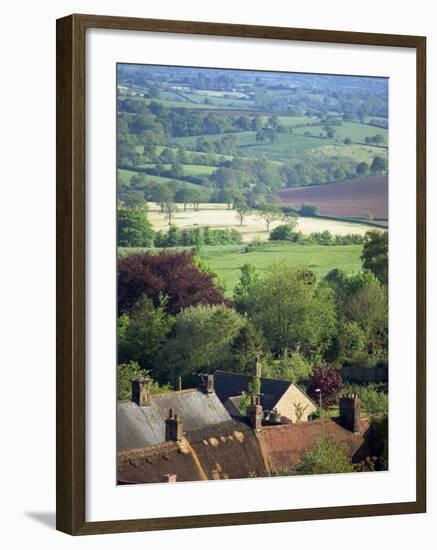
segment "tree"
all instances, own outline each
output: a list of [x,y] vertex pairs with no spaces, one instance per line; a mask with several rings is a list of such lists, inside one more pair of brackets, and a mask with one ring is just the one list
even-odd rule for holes
[[372,161],[371,168],[372,173],[384,173],[387,171],[388,165],[387,159],[383,157],[379,156],[375,156]]
[[182,177],[184,172],[183,167],[183,165],[177,162],[174,162],[171,166],[170,170],[170,174],[172,178],[180,178]]
[[149,247],[153,242],[154,232],[152,226],[148,220],[145,213],[139,210],[130,208],[119,208],[117,211],[117,240],[118,246],[127,247]]
[[343,381],[337,369],[330,365],[325,363],[320,365],[315,369],[308,388],[308,394],[313,398],[317,398],[318,394],[317,389],[321,389],[322,402],[325,407],[328,407],[336,404],[340,391],[343,389],[344,385]]
[[299,214],[306,217],[310,218],[314,218],[320,214],[320,207],[315,205],[316,204],[309,204],[303,203],[301,207],[300,206]]
[[351,321],[343,324],[340,328],[338,336],[338,344],[340,361],[341,360],[353,359],[356,355],[364,350],[366,343],[365,335],[364,332],[360,326],[356,321]]
[[176,192],[175,197],[175,201],[178,203],[182,203],[183,205],[184,211],[186,211],[187,207],[188,204],[193,203],[193,192],[192,188],[184,187],[182,188]]
[[163,210],[168,220],[168,225],[171,226],[172,224],[173,218],[173,214],[174,214],[178,211],[178,207],[176,203],[175,203],[173,199],[168,199],[163,202]]
[[237,311],[242,313],[247,311],[249,297],[252,290],[255,285],[260,278],[255,266],[249,263],[245,263],[240,269],[241,273],[239,281],[234,290],[234,301]]
[[371,230],[366,233],[365,240],[361,257],[363,268],[371,271],[383,285],[388,283],[388,232],[386,231]]
[[311,363],[304,358],[299,352],[292,352],[283,358],[275,361],[270,365],[265,366],[263,372],[264,372],[264,376],[276,379],[285,380],[290,380],[293,382],[305,381],[309,379],[312,374],[313,370]]
[[374,218],[373,212],[365,211],[362,216],[364,220],[368,222],[372,222]]
[[240,199],[234,203],[234,208],[236,212],[241,226],[243,225],[243,223],[245,216],[250,210],[250,209],[247,203],[244,199],[242,200]]
[[174,201],[175,193],[167,184],[156,184],[151,190],[151,199],[155,202],[159,204],[162,212],[164,212],[165,203],[170,203]]
[[298,234],[294,232],[293,228],[289,224],[284,224],[278,226],[274,228],[270,234],[269,239],[275,241],[290,241],[294,242],[298,238]]
[[240,372],[248,374],[252,374],[255,357],[262,355],[266,349],[266,342],[260,330],[248,321],[242,327],[231,344],[232,362],[231,370],[235,372]]
[[365,341],[368,354],[377,358],[386,358],[387,354],[388,340],[388,306],[387,287],[383,287],[378,281],[376,284],[363,286],[347,297],[342,305],[341,311],[346,320],[357,323],[362,330],[365,337]]
[[296,229],[298,224],[298,217],[297,213],[290,211],[285,211],[282,216],[282,220],[291,231],[291,232],[295,232]]
[[118,357],[121,362],[132,361],[137,361],[142,368],[152,368],[157,355],[166,339],[174,321],[173,317],[166,314],[165,309],[167,300],[161,296],[160,303],[156,308],[151,300],[144,294],[134,305],[130,313],[123,320],[122,330],[118,332]]
[[167,342],[160,355],[158,362],[171,380],[176,380],[178,376],[194,379],[194,375],[198,372],[212,372],[224,364],[230,363],[232,359],[231,344],[245,323],[245,319],[235,311],[223,305],[208,306],[204,305],[186,308],[177,315],[173,333],[173,338]]
[[363,176],[367,174],[369,171],[369,166],[367,162],[364,161],[359,163],[356,166],[356,172],[359,176]]
[[[132,400],[131,383],[132,380],[146,378],[150,377],[150,371],[141,368],[138,363],[133,361],[126,363],[117,364],[117,400]],[[149,388],[150,394],[157,394],[168,393],[172,391],[171,387],[168,385],[159,385],[156,381],[152,380]]]
[[161,295],[165,294],[168,298],[164,309],[173,314],[177,313],[182,309],[199,304],[217,304],[226,302],[223,293],[213,284],[213,276],[202,272],[194,263],[192,252],[162,252],[158,254],[144,253],[131,254],[119,259],[117,273],[118,307],[120,313],[129,312],[137,300],[144,294],[151,298],[156,308],[161,302]]
[[337,443],[333,436],[319,436],[314,446],[303,454],[301,461],[295,466],[293,474],[298,475],[309,475],[320,474],[341,473],[354,472],[353,464],[348,455],[348,446],[344,443]]
[[269,234],[271,223],[277,220],[281,219],[282,213],[281,208],[275,205],[265,203],[260,205],[256,211],[256,216],[264,222],[266,226],[266,230]]
[[321,353],[329,346],[336,327],[336,312],[334,295],[331,289],[324,282],[319,282],[315,274],[307,269],[291,267],[284,262],[275,262],[268,268],[266,276],[262,279],[257,280],[249,287],[245,305],[248,313],[254,323],[261,329],[273,352],[278,353],[283,357],[287,356],[289,351],[299,351],[309,357],[315,353]]

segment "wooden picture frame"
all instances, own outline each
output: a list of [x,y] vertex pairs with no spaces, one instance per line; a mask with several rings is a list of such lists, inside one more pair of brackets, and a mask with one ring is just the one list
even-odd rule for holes
[[[92,534],[280,522],[417,513],[426,511],[426,305],[426,248],[426,38],[418,36],[412,36],[210,23],[86,15],[71,15],[57,21],[57,316],[57,529],[72,535]],[[417,119],[417,178],[416,182],[417,204],[417,326],[416,493],[416,500],[409,502],[271,511],[95,522],[87,522],[85,512],[85,436],[86,418],[85,395],[85,315],[86,311],[85,276],[86,243],[85,222],[86,192],[85,187],[85,31],[90,28],[221,36],[380,46],[416,49]]]

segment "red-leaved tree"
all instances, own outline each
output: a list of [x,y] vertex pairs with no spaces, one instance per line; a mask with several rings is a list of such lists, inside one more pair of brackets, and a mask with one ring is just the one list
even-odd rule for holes
[[202,272],[193,261],[193,256],[191,252],[162,252],[158,254],[144,253],[131,254],[118,260],[118,305],[119,313],[127,312],[141,296],[146,294],[158,307],[161,295],[165,295],[169,298],[165,308],[170,313],[175,314],[187,307],[200,304],[212,305],[226,302],[222,291],[213,284],[213,275]]
[[340,391],[344,388],[344,383],[337,369],[326,363],[320,365],[315,369],[308,388],[308,394],[315,400],[319,398],[319,393],[315,391],[320,388],[322,395],[322,401],[324,406],[328,407],[334,405],[337,401]]

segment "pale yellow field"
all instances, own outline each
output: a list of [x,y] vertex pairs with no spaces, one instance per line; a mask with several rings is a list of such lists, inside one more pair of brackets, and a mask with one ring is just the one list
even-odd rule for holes
[[[264,222],[253,215],[246,216],[243,225],[239,226],[239,220],[234,210],[228,210],[225,204],[200,204],[200,211],[194,211],[191,207],[184,212],[182,205],[173,216],[173,224],[181,228],[191,228],[207,226],[218,229],[233,228],[242,233],[244,241],[249,242],[256,237],[267,241],[268,235]],[[351,234],[363,234],[370,229],[369,225],[316,218],[306,218],[300,217],[298,223],[298,230],[307,235],[313,232],[319,232],[327,230],[334,234],[342,235]],[[155,230],[168,230],[168,221],[166,216],[160,212],[159,204],[149,203],[149,212],[148,217]],[[270,230],[282,223],[279,221],[271,223]]]

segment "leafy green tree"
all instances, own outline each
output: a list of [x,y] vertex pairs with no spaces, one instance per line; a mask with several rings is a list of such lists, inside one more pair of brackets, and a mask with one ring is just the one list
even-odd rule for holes
[[167,342],[159,357],[158,362],[167,379],[175,381],[180,376],[194,382],[196,372],[211,372],[232,360],[231,345],[245,322],[243,318],[235,311],[223,305],[211,306],[200,305],[186,309],[177,315],[172,339]]
[[319,215],[320,213],[320,209],[321,208],[316,205],[307,204],[303,203],[299,211],[300,215],[306,217],[315,217]]
[[181,178],[184,174],[183,165],[177,162],[174,162],[171,166],[170,170],[170,174],[172,178]]
[[237,372],[241,372],[247,374],[252,374],[254,369],[254,362],[256,357],[264,354],[267,347],[264,337],[258,328],[248,321],[247,323],[242,326],[239,332],[233,341],[231,346],[232,358],[232,371]]
[[176,203],[175,203],[173,199],[168,199],[163,202],[163,212],[165,216],[166,216],[168,221],[168,225],[171,226],[173,221],[173,215],[178,211],[178,207]]
[[313,370],[311,363],[304,358],[299,352],[294,352],[281,359],[273,361],[272,363],[264,366],[263,370],[264,376],[271,378],[283,380],[290,380],[293,382],[306,381],[311,377]]
[[350,359],[355,357],[356,355],[364,350],[366,343],[365,335],[360,325],[355,321],[351,321],[343,324],[340,328],[338,337],[339,355],[341,359]]
[[[132,380],[146,378],[150,377],[150,372],[146,369],[142,369],[138,363],[133,361],[126,363],[117,364],[117,400],[132,400],[131,383]],[[166,393],[167,393],[173,390],[168,384],[160,385],[155,381],[153,379],[148,389],[152,395]]]
[[367,174],[368,174],[370,168],[367,162],[364,161],[359,163],[356,166],[356,173],[360,176],[364,176]]
[[234,203],[234,208],[235,210],[241,226],[243,225],[243,222],[246,215],[250,210],[250,208],[245,200],[243,199],[244,200],[239,200],[235,202]]
[[247,311],[248,302],[251,291],[260,277],[254,265],[246,262],[240,269],[241,273],[239,281],[234,290],[234,301],[237,311],[243,313]]
[[272,230],[270,234],[269,239],[273,241],[289,241],[294,242],[299,239],[300,233],[296,233],[291,225],[287,224],[283,224],[276,227]]
[[297,475],[330,474],[331,473],[345,473],[354,471],[353,465],[348,455],[348,446],[344,443],[337,443],[333,436],[319,436],[313,448],[305,452],[299,464],[295,465],[294,472]]
[[270,229],[270,225],[275,221],[281,219],[282,215],[282,211],[279,206],[272,204],[265,203],[260,205],[256,211],[256,216],[264,222],[266,227],[266,232],[269,233]]
[[388,283],[388,231],[383,231],[373,230],[367,232],[365,236],[365,240],[361,257],[363,268],[371,271],[383,285]]
[[388,163],[386,158],[379,156],[375,156],[372,161],[371,168],[372,173],[384,173],[387,171],[388,167]]
[[174,322],[174,318],[166,314],[165,310],[166,304],[166,299],[161,297],[161,302],[158,307],[154,307],[152,300],[143,295],[134,305],[130,314],[124,314],[119,324],[118,333],[118,357],[121,362],[135,361],[139,363],[142,368],[153,368],[157,354],[158,354],[170,331]]
[[118,246],[129,247],[149,247],[153,242],[154,232],[151,224],[147,218],[146,213],[137,209],[127,208],[119,208],[117,211],[117,240]]
[[357,323],[362,330],[365,337],[366,346],[368,354],[376,358],[386,358],[388,345],[388,303],[387,288],[378,283],[368,286],[363,286],[345,299],[341,309],[343,315],[348,321]]
[[289,351],[300,351],[306,356],[310,356],[315,353],[320,353],[327,349],[330,344],[336,328],[336,311],[334,295],[329,286],[319,281],[314,273],[304,268],[291,267],[284,262],[275,262],[268,268],[266,277],[255,282],[249,287],[246,307],[249,315],[254,323],[259,326],[273,351],[286,357]]

